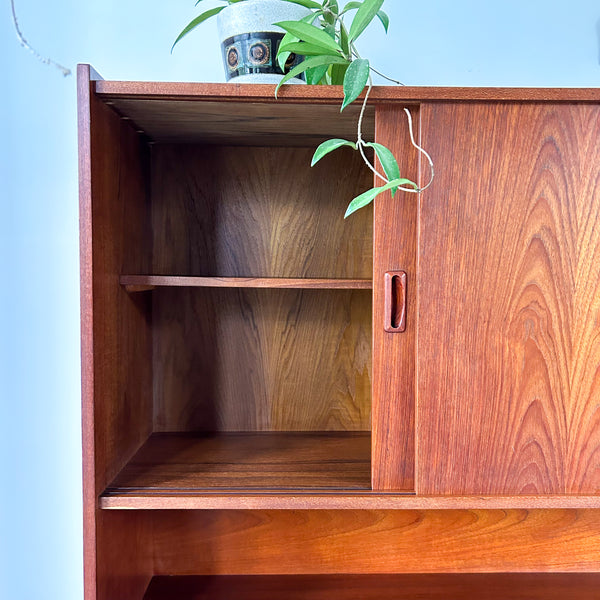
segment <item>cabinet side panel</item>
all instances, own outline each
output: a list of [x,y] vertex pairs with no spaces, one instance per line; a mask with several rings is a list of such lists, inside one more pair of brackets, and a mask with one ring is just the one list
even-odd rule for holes
[[91,219],[92,190],[91,185],[91,135],[90,128],[91,78],[90,65],[78,65],[77,77],[79,197],[80,241],[80,286],[82,397],[82,425],[83,507],[84,595],[86,600],[96,600],[96,510],[94,414],[93,325],[92,262]]
[[423,198],[420,208],[418,374],[418,492],[425,494],[507,494],[600,493],[600,178],[600,108],[593,105],[491,103],[487,104],[430,104],[422,106],[424,142],[438,165],[436,183]]
[[359,510],[337,511],[246,511],[186,511],[154,512],[154,546],[157,575],[381,573],[524,572],[546,571],[569,572],[599,572],[600,510],[523,510],[373,511]]
[[[94,95],[95,82],[90,82],[89,66],[80,66],[79,72],[80,187],[82,348],[85,542],[85,600],[139,599],[152,572],[152,565],[143,546],[123,543],[137,519],[117,525],[110,525],[97,508],[97,497],[151,432],[152,423],[150,305],[146,297],[131,298],[119,285],[118,278],[123,269],[127,272],[147,270],[150,262],[142,256],[149,243],[149,215],[147,211],[146,171],[148,162],[145,148],[135,131]],[[144,583],[113,587],[115,571],[121,577]]]
[[121,272],[145,272],[149,267],[150,218],[147,185],[148,156],[146,145],[127,120],[123,119],[92,94],[91,113],[93,299],[94,417],[96,456],[96,494],[101,493],[152,431],[152,351],[150,322],[151,298],[145,294],[128,294],[118,282]]
[[[372,463],[372,485],[374,490],[387,490],[410,491],[414,489],[415,437],[414,432],[415,384],[415,343],[417,323],[416,304],[416,285],[417,195],[399,192],[392,198],[388,192],[375,199],[374,218],[373,332]],[[376,140],[392,150],[399,162],[401,175],[417,182],[418,160],[416,151],[411,148],[407,122],[403,111],[397,107],[383,107],[376,109]],[[389,333],[384,330],[386,309],[385,275],[386,271],[404,271],[406,275],[406,330],[400,333]],[[413,119],[418,123],[418,109],[412,108]]]

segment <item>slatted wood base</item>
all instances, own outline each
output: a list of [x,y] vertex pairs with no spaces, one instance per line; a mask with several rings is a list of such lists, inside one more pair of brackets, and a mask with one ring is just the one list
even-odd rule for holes
[[467,600],[562,600],[569,598],[580,600],[597,600],[600,588],[600,574],[542,574],[525,574],[376,575],[276,576],[160,577],[153,578],[143,600],[229,600],[233,598],[247,600],[371,600]]

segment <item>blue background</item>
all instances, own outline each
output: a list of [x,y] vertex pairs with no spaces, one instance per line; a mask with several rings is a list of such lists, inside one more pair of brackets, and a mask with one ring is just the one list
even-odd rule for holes
[[[82,599],[82,588],[78,227],[76,105],[75,76],[63,77],[57,69],[42,64],[17,43],[8,0],[0,10],[0,264],[0,598],[8,600]],[[388,0],[384,7],[392,19],[388,37],[376,21],[366,33],[358,47],[374,66],[410,85],[505,86],[596,86],[600,83],[599,50],[600,5],[591,0],[554,3],[543,0],[508,0],[486,3],[476,0],[433,0],[419,4]],[[144,80],[223,81],[214,20],[182,42],[171,56],[169,50],[176,34],[198,13],[193,0],[87,0],[58,0],[50,2],[15,0],[22,34],[39,52],[75,70],[76,62],[90,62],[105,79]]]

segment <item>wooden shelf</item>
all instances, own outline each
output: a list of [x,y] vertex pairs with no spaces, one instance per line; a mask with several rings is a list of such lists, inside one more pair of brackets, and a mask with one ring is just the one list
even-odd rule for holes
[[139,499],[155,497],[167,497],[182,494],[204,494],[217,491],[254,491],[258,492],[322,490],[367,490],[370,486],[370,434],[361,432],[343,433],[270,433],[233,433],[209,435],[189,433],[156,433],[151,436],[104,493],[101,507],[107,500],[132,495]]
[[483,574],[357,575],[218,576],[153,577],[143,600],[169,600],[176,598],[183,600],[229,600],[233,598],[248,600],[348,600],[412,600],[416,598],[423,600],[530,600],[562,600],[569,597],[578,600],[597,600],[600,587],[600,573],[571,574],[525,573],[519,574]]
[[100,498],[99,507],[106,510],[252,510],[366,510],[437,511],[444,510],[476,511],[489,510],[509,511],[562,510],[600,510],[600,496],[594,496],[420,496],[407,492],[386,492],[347,490],[310,491],[306,490],[270,490],[266,492],[242,492],[238,490],[144,490],[108,490]]
[[261,288],[302,289],[372,289],[372,279],[301,278],[249,278],[227,277],[195,277],[173,276],[143,275],[122,275],[119,282],[129,292],[149,291],[161,287],[198,287],[221,288]]
[[379,492],[370,490],[370,434],[361,432],[291,433],[226,433],[210,435],[190,433],[154,433],[100,497],[100,509],[179,510],[236,509],[344,510],[349,509],[380,510],[582,509],[600,509],[600,496],[542,496],[418,496],[408,492]]

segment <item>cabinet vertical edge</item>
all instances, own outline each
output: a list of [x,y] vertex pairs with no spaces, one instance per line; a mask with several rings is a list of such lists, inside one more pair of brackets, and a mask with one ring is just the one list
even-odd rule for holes
[[[415,482],[415,384],[416,296],[416,260],[418,195],[398,191],[393,198],[389,192],[376,197],[374,209],[373,316],[372,470],[372,488],[377,491],[414,491]],[[418,182],[419,164],[418,152],[411,146],[407,120],[402,107],[395,105],[377,105],[376,110],[376,140],[390,149],[398,160],[401,176]],[[384,279],[386,271],[403,271],[407,274],[406,295],[406,328],[404,332],[390,333],[385,331],[385,286]],[[419,106],[412,106],[411,112],[416,128],[419,123]]]
[[151,351],[147,303],[130,298],[117,282],[125,260],[137,260],[149,246],[142,242],[145,234],[143,215],[147,214],[144,167],[147,159],[144,143],[129,122],[122,119],[95,94],[95,74],[88,65],[78,66],[78,128],[80,195],[80,246],[82,407],[84,600],[140,600],[153,574],[149,526],[144,514],[119,511],[109,515],[98,507],[98,497],[130,457],[151,432],[151,382],[148,357]]
[[89,65],[81,64],[77,68],[78,167],[79,177],[80,274],[81,361],[82,399],[81,405],[82,417],[83,521],[84,585],[84,596],[86,600],[96,600],[96,531],[95,514],[96,508],[95,475],[94,414],[93,326],[92,237],[91,207],[92,195],[91,172],[91,112],[92,76],[93,72]]

